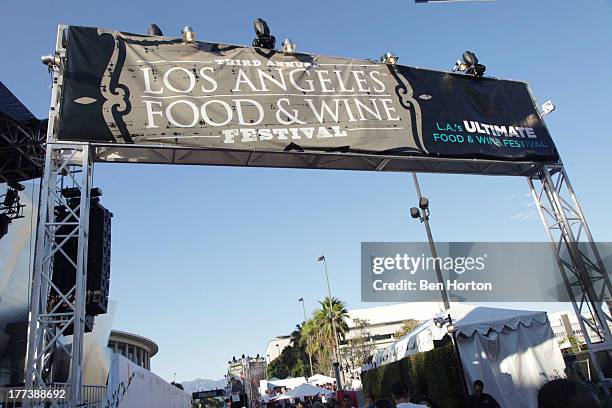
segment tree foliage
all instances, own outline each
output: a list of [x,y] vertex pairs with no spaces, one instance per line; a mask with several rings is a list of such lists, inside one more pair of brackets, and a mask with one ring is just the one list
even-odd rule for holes
[[394,337],[397,339],[407,334],[419,326],[420,322],[416,320],[412,319],[408,319],[403,322],[401,327],[394,333]]
[[373,354],[375,347],[371,339],[371,334],[366,328],[369,324],[368,320],[358,319],[353,320],[354,325],[352,335],[347,341],[347,347],[342,352],[343,356],[343,360],[353,368],[360,367],[365,364],[367,359]]

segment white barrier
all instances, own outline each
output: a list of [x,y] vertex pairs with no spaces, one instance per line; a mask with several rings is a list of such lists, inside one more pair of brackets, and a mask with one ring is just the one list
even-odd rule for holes
[[133,363],[122,355],[115,353],[112,358],[111,366],[109,374],[107,399],[109,408],[191,408],[191,396],[187,393],[170,384],[151,372]]

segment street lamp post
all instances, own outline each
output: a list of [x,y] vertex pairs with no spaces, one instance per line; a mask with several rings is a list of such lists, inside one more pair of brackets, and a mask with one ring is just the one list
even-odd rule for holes
[[340,379],[340,374],[339,365],[341,360],[340,356],[339,345],[339,341],[337,333],[336,324],[334,317],[334,313],[331,292],[327,267],[325,255],[320,255],[316,260],[323,263],[325,272],[328,291],[329,304],[330,308],[330,317],[332,325],[333,333],[335,341],[336,355],[336,360],[337,364],[334,365],[335,370],[335,374],[337,385],[337,389],[340,390],[342,389],[342,383]]
[[[411,214],[412,218],[418,218],[424,224],[431,252],[434,259],[438,258],[436,249],[429,223],[429,203],[428,199],[422,196],[416,173],[412,173],[418,200],[419,200],[419,208],[413,207],[411,209]],[[442,286],[441,295],[445,310],[449,310],[450,306],[447,293],[445,287],[443,278],[440,267],[439,262],[434,262],[435,269],[438,283]]]
[[[303,309],[304,321],[302,327],[303,328],[306,322],[306,318],[305,303],[303,297],[298,298],[298,302],[301,302],[302,304]],[[310,371],[311,377],[314,375],[313,372],[312,357],[310,352],[308,352],[309,360]]]

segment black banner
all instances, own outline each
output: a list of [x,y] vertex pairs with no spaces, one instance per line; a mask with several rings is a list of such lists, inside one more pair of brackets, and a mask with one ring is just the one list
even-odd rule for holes
[[185,147],[264,151],[334,152],[385,155],[541,161],[558,161],[557,150],[537,111],[526,84],[521,82],[475,77],[368,61],[303,54],[292,54],[255,48],[199,42],[185,43],[182,39],[131,34],[93,28],[69,27],[59,122],[58,140],[174,147]]

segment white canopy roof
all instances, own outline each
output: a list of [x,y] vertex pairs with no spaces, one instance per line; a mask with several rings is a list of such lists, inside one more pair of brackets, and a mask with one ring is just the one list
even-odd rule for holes
[[308,383],[316,385],[324,384],[329,383],[333,384],[336,382],[335,378],[327,376],[320,374],[316,374],[308,378]]
[[298,387],[299,385],[307,383],[306,378],[304,377],[297,377],[295,378],[288,378],[280,380],[268,381],[267,384],[268,389],[272,389],[278,387],[285,387],[291,389]]
[[[505,328],[516,330],[519,325],[529,326],[534,322],[545,323],[548,319],[545,311],[530,311],[482,307],[455,303],[447,314],[450,314],[454,325],[457,329],[456,334],[471,337],[477,332],[484,335],[492,330],[499,333]],[[399,360],[413,354],[433,349],[433,340],[441,340],[447,333],[446,327],[438,328],[433,322],[434,317],[446,317],[446,314],[438,314],[423,322],[415,329],[384,349],[378,351],[374,356],[373,361],[377,366]],[[363,369],[370,369],[369,365]]]
[[309,396],[324,395],[328,395],[333,393],[333,391],[318,387],[311,384],[302,384],[295,388],[272,399],[277,400],[281,400],[295,398],[301,398]]
[[[501,406],[533,408],[537,408],[537,392],[547,378],[552,378],[564,372],[565,366],[560,350],[545,312],[503,309],[462,305],[454,305],[443,317],[450,314],[456,329],[458,349],[460,349],[465,378],[468,384],[477,379],[484,381],[488,393],[494,396]],[[379,351],[374,355],[373,363],[362,367],[363,371],[402,359],[415,353],[433,350],[435,340],[441,340],[447,333],[447,327],[438,328],[434,323],[432,317],[385,349]]]

